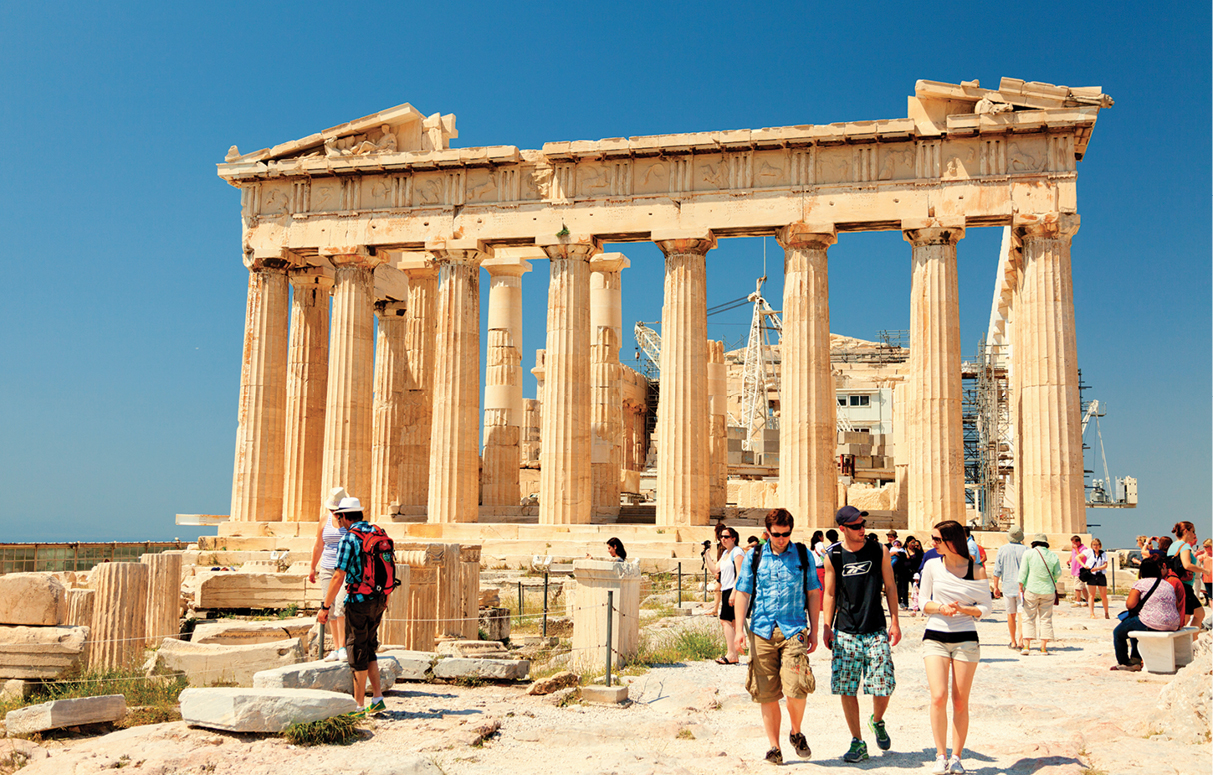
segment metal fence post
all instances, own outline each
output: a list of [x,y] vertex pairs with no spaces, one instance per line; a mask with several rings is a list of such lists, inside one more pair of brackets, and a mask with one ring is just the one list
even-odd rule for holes
[[521,624],[524,611],[524,596],[523,585],[520,580],[518,583],[518,609],[519,623]]
[[548,614],[549,600],[548,596],[549,580],[549,574],[545,569],[544,575],[543,604],[542,636],[546,638],[548,634]]
[[677,590],[678,608],[681,609],[682,605],[682,571],[681,562],[677,562]]
[[613,630],[613,590],[607,590],[607,597],[606,662],[606,686],[609,688],[612,684],[612,652]]

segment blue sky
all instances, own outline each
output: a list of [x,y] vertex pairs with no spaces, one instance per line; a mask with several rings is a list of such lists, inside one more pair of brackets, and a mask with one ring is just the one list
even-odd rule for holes
[[[1192,519],[1207,536],[1211,514],[1210,317],[1210,7],[1200,3],[1172,13],[1170,4],[1028,2],[1009,8],[985,4],[621,3],[586,6],[565,3],[321,4],[6,3],[0,6],[0,234],[9,290],[0,309],[0,541],[191,539],[197,534],[173,524],[174,513],[228,512],[247,273],[240,261],[239,193],[216,177],[214,166],[233,143],[246,152],[302,136],[407,101],[426,113],[456,113],[460,146],[499,145],[538,148],[546,141],[902,117],[916,79],[996,84],[1004,76],[1075,86],[1101,85],[1117,104],[1101,114],[1079,176],[1080,231],[1072,245],[1079,357],[1089,394],[1109,406],[1102,425],[1112,475],[1138,477],[1142,505],[1135,511],[1091,511],[1087,517],[1112,546],[1139,532],[1160,533],[1178,518]],[[832,330],[864,338],[909,325],[909,247],[897,233],[844,234],[830,253]],[[988,320],[999,239],[997,231],[971,229],[959,248],[964,354],[973,353]],[[708,305],[742,296],[762,270],[762,240],[727,240],[709,256]],[[625,277],[624,321],[659,319],[661,254],[648,244],[622,246],[633,262]],[[546,263],[524,279],[526,365],[543,342]],[[767,298],[781,299],[782,251],[769,240]],[[734,340],[743,334],[747,312],[713,320],[710,335]]]

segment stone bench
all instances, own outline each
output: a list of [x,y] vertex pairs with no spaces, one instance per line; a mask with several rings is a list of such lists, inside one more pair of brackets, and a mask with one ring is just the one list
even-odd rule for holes
[[1197,631],[1195,627],[1185,627],[1175,632],[1153,631],[1139,631],[1130,633],[1128,637],[1137,641],[1138,650],[1143,660],[1145,671],[1152,673],[1175,673],[1177,669],[1192,661],[1192,637]]

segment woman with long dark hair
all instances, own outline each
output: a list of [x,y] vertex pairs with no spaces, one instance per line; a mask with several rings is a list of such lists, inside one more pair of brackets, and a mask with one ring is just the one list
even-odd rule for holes
[[[931,696],[930,717],[937,755],[933,773],[965,773],[961,760],[969,724],[969,696],[980,655],[976,620],[991,613],[992,599],[985,571],[969,553],[964,528],[959,522],[949,520],[936,524],[930,537],[941,555],[926,562],[921,573],[920,587],[924,613],[928,614],[923,640],[923,655]],[[947,707],[949,692],[952,699],[952,757],[947,757],[948,714]]]
[[1113,643],[1117,661],[1111,670],[1140,671],[1142,663],[1135,638],[1130,644],[1129,634],[1140,631],[1176,631],[1181,627],[1184,603],[1176,593],[1175,587],[1168,583],[1164,577],[1163,561],[1156,557],[1147,557],[1142,560],[1139,570],[1139,577],[1132,587],[1126,600],[1127,610],[1121,614],[1122,619],[1113,631]]

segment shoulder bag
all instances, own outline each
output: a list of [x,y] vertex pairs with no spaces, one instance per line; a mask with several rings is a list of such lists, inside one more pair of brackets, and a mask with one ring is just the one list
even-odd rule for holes
[[1041,553],[1039,547],[1035,548],[1039,557],[1040,556],[1045,565],[1046,570],[1049,575],[1054,587],[1054,605],[1057,605],[1060,601],[1060,595],[1055,588],[1057,584],[1056,579],[1053,575],[1051,570],[1048,565],[1047,560],[1043,557],[1043,553]]

